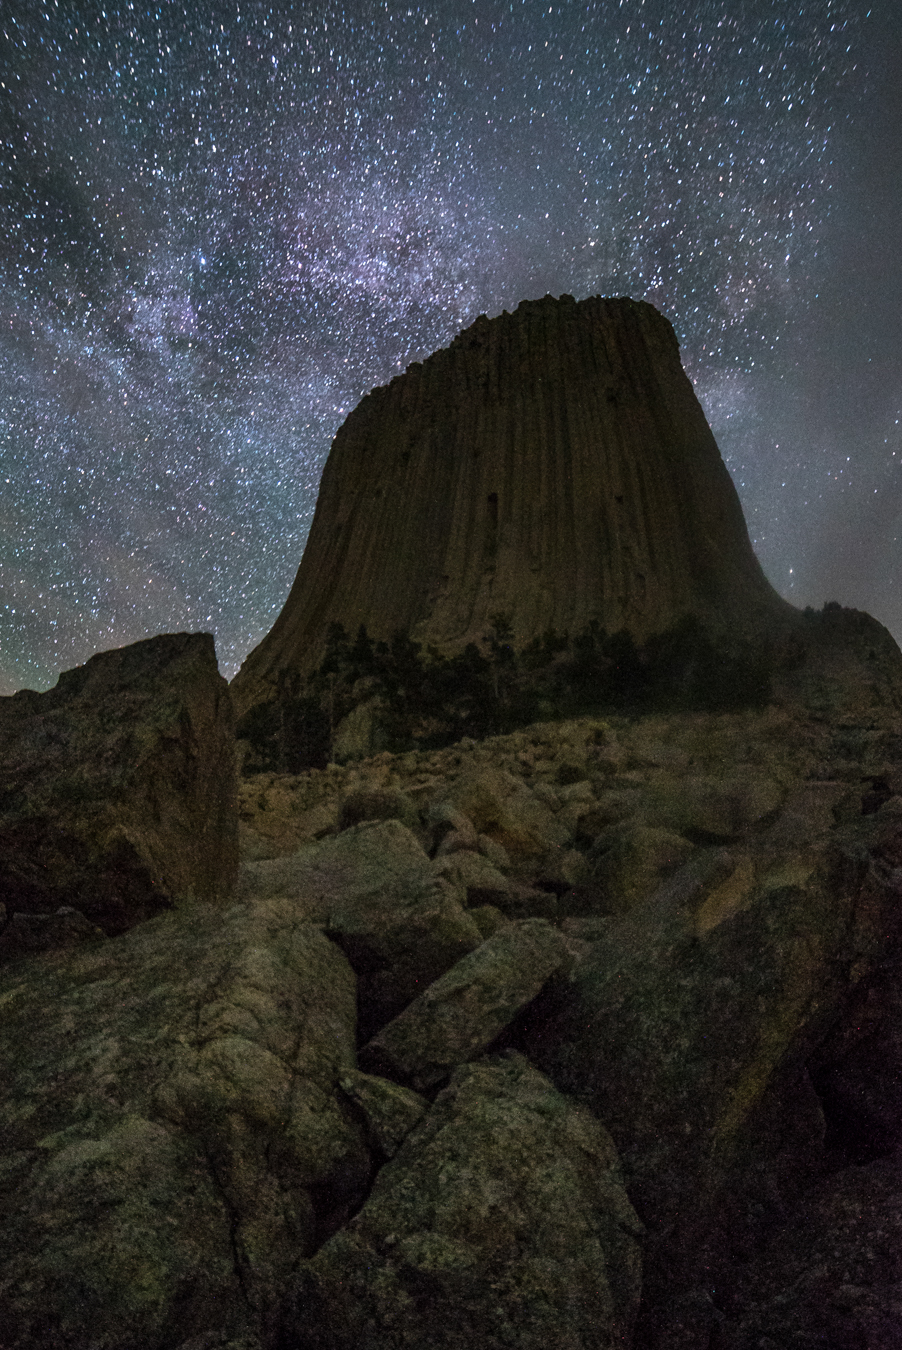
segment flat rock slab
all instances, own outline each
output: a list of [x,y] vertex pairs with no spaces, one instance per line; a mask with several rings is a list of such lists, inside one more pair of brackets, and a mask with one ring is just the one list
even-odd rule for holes
[[54,914],[61,906],[74,907],[109,934],[121,932],[177,900],[227,898],[233,888],[238,866],[238,825],[232,706],[228,686],[218,672],[212,636],[205,634],[169,634],[96,655],[84,665],[61,675],[56,686],[42,695],[26,690],[0,701],[0,898],[9,913]]
[[568,963],[570,956],[564,937],[550,924],[538,917],[507,924],[447,971],[376,1035],[360,1052],[363,1064],[409,1080],[419,1091],[436,1085],[458,1064],[479,1055],[539,992],[549,977]]
[[615,1149],[606,1130],[587,1110],[563,1096],[520,1055],[509,1053],[458,1068],[425,1117],[381,1171],[361,1212],[302,1268],[292,1328],[298,1350],[474,1350],[575,1350],[582,1347],[604,1350],[629,1344],[640,1290],[642,1229],[622,1186]]

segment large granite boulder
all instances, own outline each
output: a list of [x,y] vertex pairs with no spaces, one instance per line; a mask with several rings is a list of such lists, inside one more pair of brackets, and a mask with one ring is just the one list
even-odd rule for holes
[[588,1111],[563,1096],[519,1055],[509,1054],[462,1066],[378,1177],[361,1212],[302,1268],[289,1324],[297,1350],[459,1350],[516,1348],[520,1350],[610,1350],[629,1343],[640,1291],[642,1229],[624,1191],[614,1149],[606,1130]]
[[[75,908],[108,934],[119,933],[177,900],[227,898],[237,874],[237,807],[232,708],[227,682],[219,675],[211,635],[173,633],[93,656],[85,665],[62,674],[55,688],[43,694],[26,691],[0,700],[0,899],[8,914],[52,915],[61,907]],[[8,952],[19,951],[21,934],[12,931],[5,944]]]
[[571,832],[566,823],[521,781],[507,771],[495,768],[483,768],[474,773],[464,773],[457,780],[448,796],[448,802],[470,820],[478,834],[502,847],[515,870],[529,870],[536,859],[545,860],[570,842]]
[[364,1132],[337,1080],[354,1069],[355,978],[340,950],[282,902],[228,909],[194,904],[160,915],[122,936],[8,965],[0,993],[0,1056],[5,1067],[0,1102],[0,1345],[17,1350],[91,1346],[93,1350],[171,1350],[182,1345],[259,1345],[272,1330],[278,1301],[299,1258],[311,1254],[358,1206],[366,1193],[371,1163]]
[[[857,985],[878,970],[900,935],[899,817],[855,814],[847,783],[810,780],[789,793],[779,817],[754,840],[732,849],[701,848],[671,879],[624,917],[610,920],[574,973],[569,989],[537,1011],[521,1045],[562,1089],[579,1096],[609,1128],[621,1154],[629,1193],[649,1231],[641,1344],[648,1347],[707,1344],[690,1338],[682,1341],[684,1289],[730,1279],[746,1241],[760,1241],[778,1215],[788,1213],[804,1188],[831,1165],[828,1147],[831,1082],[850,1093],[850,1072],[835,1050],[818,1062],[814,1052],[853,1000]],[[818,1091],[811,1085],[816,1063],[820,1063]]]
[[386,1022],[458,960],[480,944],[483,936],[463,905],[464,892],[433,871],[429,859],[410,830],[396,819],[363,822],[289,856],[244,865],[238,893],[253,900],[283,895],[312,922],[320,923],[345,952],[359,979],[359,1006],[362,1034],[367,1035]]
[[538,994],[549,978],[567,965],[570,956],[562,935],[542,917],[507,923],[422,992],[401,1013],[378,1032],[360,1052],[365,1062],[410,1082],[420,1090],[436,1086],[458,1065],[484,1051]]

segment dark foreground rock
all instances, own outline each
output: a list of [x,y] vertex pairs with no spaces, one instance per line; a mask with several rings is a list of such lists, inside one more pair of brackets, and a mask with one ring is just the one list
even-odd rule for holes
[[363,1210],[303,1268],[294,1302],[294,1345],[301,1350],[416,1350],[428,1346],[440,1350],[496,1350],[513,1345],[523,1350],[604,1350],[629,1343],[641,1282],[641,1227],[623,1189],[615,1151],[606,1131],[589,1112],[567,1100],[519,1055],[483,1059],[457,1069],[431,1110],[381,1172]]
[[482,1053],[539,993],[548,979],[566,964],[569,954],[563,938],[553,926],[540,917],[506,924],[427,988],[361,1050],[363,1060],[394,1076],[409,1079],[416,1088],[427,1089],[441,1082],[455,1066]]
[[66,905],[16,924],[31,945],[0,971],[0,1347],[11,1350],[335,1350],[477,1345],[570,1350],[757,1350],[821,1344],[846,1350],[890,1350],[898,1317],[899,1160],[902,1152],[902,738],[896,716],[869,693],[840,714],[785,707],[752,714],[573,720],[448,749],[298,777],[247,779],[242,797],[252,851],[232,906],[187,902],[111,939]]
[[735,1287],[721,1292],[722,1311],[714,1320],[716,1350],[758,1350],[763,1346],[826,1346],[833,1350],[897,1350],[902,1330],[902,1159],[898,1156],[846,1169],[816,1185],[781,1232],[747,1263]]
[[[109,934],[120,932],[179,899],[227,897],[237,873],[237,804],[231,700],[226,682],[218,673],[212,637],[204,634],[169,634],[95,656],[83,666],[62,674],[55,688],[41,695],[27,690],[0,700],[0,898],[8,915],[53,915],[62,907],[77,910]],[[0,951],[10,955],[40,944],[40,925],[19,923],[0,936]]]
[[205,1335],[258,1337],[266,1332],[295,1263],[348,1217],[366,1193],[371,1161],[362,1130],[335,1084],[354,1064],[355,980],[340,950],[283,905],[273,902],[229,910],[197,905],[162,915],[125,935],[71,951],[51,952],[8,967],[0,995],[0,1053],[5,1070],[0,1129],[3,1145],[0,1197],[0,1340],[5,1350],[168,1350]]
[[[610,922],[555,1007],[537,1011],[522,1043],[536,1063],[608,1125],[620,1151],[631,1197],[648,1230],[641,1345],[671,1348],[685,1329],[681,1300],[687,1286],[729,1288],[748,1255],[838,1160],[829,1138],[841,1116],[829,1084],[843,1078],[838,1051],[825,1051],[825,1034],[854,1015],[859,982],[873,980],[902,933],[898,816],[873,814],[837,827],[835,814],[848,794],[844,784],[827,781],[799,786],[771,826],[736,848],[704,850],[624,919]],[[847,1099],[845,1129],[859,1130],[865,1113]]]

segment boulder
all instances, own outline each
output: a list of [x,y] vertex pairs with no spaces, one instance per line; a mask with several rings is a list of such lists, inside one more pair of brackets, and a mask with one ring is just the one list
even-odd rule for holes
[[371,1148],[387,1158],[394,1155],[401,1143],[429,1108],[429,1102],[422,1096],[390,1080],[355,1070],[346,1070],[339,1078],[339,1085],[348,1098],[355,1103],[365,1118],[367,1129],[367,1141]]
[[[812,1081],[830,1116],[830,1128],[826,1141],[834,1165],[861,1163],[893,1154],[902,1147],[902,963],[896,953],[888,956],[854,986],[846,1011],[809,1064]],[[894,867],[889,875],[898,897],[902,894],[902,875]],[[894,865],[902,854],[902,832],[892,851]]]
[[724,842],[734,839],[777,812],[785,797],[785,788],[768,773],[745,766],[741,774],[726,773],[722,776],[683,774],[677,778],[660,781],[649,790],[646,810],[660,825],[704,842]]
[[399,820],[409,828],[414,829],[419,823],[418,812],[412,800],[399,789],[386,786],[357,785],[344,795],[339,803],[338,828],[340,832],[362,822],[395,819]]
[[452,884],[464,891],[469,905],[495,904],[502,907],[514,892],[515,888],[493,864],[482,854],[470,850],[461,849],[443,854],[438,854],[433,862],[433,870],[435,875],[447,878]]
[[[826,1165],[824,1124],[831,1098],[812,1089],[812,1053],[850,1000],[859,981],[881,963],[878,954],[899,930],[898,905],[898,823],[862,816],[838,828],[829,805],[841,797],[842,784],[800,786],[752,850],[701,849],[645,902],[610,923],[574,969],[569,991],[544,1007],[540,998],[519,1044],[562,1089],[578,1095],[608,1125],[621,1153],[630,1194],[649,1233],[641,1345],[656,1350],[678,1344],[701,1346],[708,1341],[676,1338],[669,1310],[680,1289],[731,1280],[743,1233],[763,1235],[761,1216],[790,1211],[804,1182]],[[829,1072],[821,1063],[821,1080],[843,1078],[834,1052]],[[873,1109],[886,1111],[878,1088]]]
[[638,785],[631,784],[615,788],[606,788],[599,792],[595,803],[591,810],[581,817],[581,829],[590,834],[599,834],[607,827],[643,813],[645,805],[644,795]]
[[477,833],[470,818],[449,802],[440,799],[431,803],[426,811],[426,823],[429,833],[432,851],[437,854],[443,852],[452,852],[462,848],[474,850],[477,846]]
[[531,789],[534,797],[544,806],[556,813],[561,807],[562,799],[549,782],[541,780],[532,785]]
[[693,844],[683,836],[661,826],[630,822],[610,829],[598,836],[588,856],[587,865],[589,876],[598,888],[602,898],[599,903],[607,914],[623,914],[650,896],[665,878],[684,864],[693,851]]
[[538,887],[560,896],[583,890],[592,883],[591,867],[584,853],[576,848],[558,850],[548,855],[536,879]]
[[706,1305],[697,1300],[696,1324],[700,1335],[715,1329],[717,1350],[756,1350],[763,1346],[823,1346],[843,1350],[866,1346],[867,1350],[897,1350],[902,1324],[902,1167],[897,1156],[840,1171],[813,1186],[779,1234],[745,1265],[736,1283]]
[[247,865],[242,870],[240,895],[256,899],[277,896],[289,898],[311,922],[322,924],[345,952],[359,978],[359,1003],[362,1035],[367,1036],[389,1020],[429,984],[482,941],[481,933],[463,906],[463,893],[435,870],[413,834],[396,819],[362,823],[288,857]]
[[[249,847],[283,849],[320,812],[329,835],[287,856],[246,864],[238,906],[181,905],[111,940],[72,906],[10,917],[0,943],[16,947],[0,981],[0,1051],[9,1067],[0,1115],[5,1148],[0,1169],[0,1344],[19,1350],[90,1342],[101,1350],[261,1350],[401,1335],[395,1297],[424,1345],[435,1335],[425,1310],[459,1304],[472,1341],[483,1287],[460,1277],[447,1228],[434,1257],[394,1259],[391,1234],[358,1250],[355,1219],[433,1113],[429,1101],[460,1068],[503,1046],[517,1050],[553,1082],[559,1099],[593,1114],[616,1140],[631,1201],[646,1224],[643,1291],[632,1350],[746,1350],[763,1338],[788,1343],[809,1322],[826,1340],[864,1342],[895,1316],[893,1265],[881,1257],[881,1228],[895,1241],[892,1163],[902,1145],[902,1014],[898,954],[902,947],[902,746],[894,717],[830,724],[779,710],[760,714],[618,720],[619,762],[605,779],[578,777],[588,721],[473,743],[306,775],[254,775],[241,788]],[[515,861],[450,800],[460,785],[485,829],[509,821],[519,800],[561,825],[572,812],[613,809],[604,836],[674,843],[662,816],[692,831],[688,862],[657,861],[622,913],[596,883],[577,881],[587,856],[556,843]],[[504,1271],[489,1253],[505,1340],[552,1335],[533,1307],[531,1250],[521,1245]],[[341,802],[359,791],[383,793],[373,809],[416,801],[433,859],[398,819],[362,821],[334,834]],[[347,1240],[347,1286],[358,1289],[368,1330],[334,1312],[339,1264],[316,1283],[317,1260]],[[730,816],[738,787],[759,777],[777,785],[781,806]],[[604,1343],[609,1331],[577,1332],[579,1306],[552,1303],[564,1346]],[[559,1265],[581,1287],[578,1227]],[[558,810],[522,783],[532,746],[530,784],[553,781]],[[509,1135],[498,1127],[494,1178],[507,1176]],[[677,788],[680,774],[705,788],[685,794],[698,824],[689,826]],[[514,1325],[512,1283],[522,1270],[526,1314]],[[464,907],[492,892],[498,903]],[[455,835],[470,848],[441,849]]]
[[429,859],[412,832],[399,821],[391,820],[367,821],[345,829],[338,835],[308,844],[289,855],[247,864],[242,868],[238,888],[238,897],[244,899],[287,898],[302,909],[311,922],[327,922],[334,912],[388,892],[406,892],[430,885],[432,874]]
[[571,832],[554,811],[536,797],[522,781],[505,769],[478,768],[461,774],[447,795],[449,801],[470,820],[478,835],[502,847],[513,869],[522,873],[532,867],[535,861],[569,843],[572,837]]
[[361,1061],[393,1077],[400,1077],[422,1090],[440,1083],[454,1066],[483,1052],[540,991],[548,979],[568,962],[569,954],[564,939],[547,921],[538,917],[506,924],[432,984],[362,1048]]
[[108,934],[119,933],[179,900],[227,900],[234,885],[238,864],[236,783],[232,711],[228,685],[218,673],[212,636],[173,633],[93,656],[85,665],[62,674],[54,688],[41,695],[27,690],[0,700],[0,893],[9,914],[52,915],[62,906],[75,908]]
[[564,1097],[520,1055],[509,1054],[462,1066],[378,1177],[362,1211],[303,1266],[288,1323],[298,1350],[469,1350],[573,1350],[586,1345],[610,1350],[629,1343],[640,1290],[642,1228],[624,1192],[612,1143],[604,1127],[582,1107]]
[[497,841],[484,834],[480,834],[477,838],[477,850],[483,856],[496,868],[503,873],[507,872],[511,867],[510,857],[505,848]]
[[239,814],[241,825],[250,829],[265,841],[266,850],[256,846],[242,853],[242,861],[256,861],[284,856],[337,831],[340,799],[347,787],[346,772],[336,766],[326,771],[300,776],[273,774],[255,774],[242,778],[239,783]]
[[251,909],[190,905],[165,913],[113,941],[35,956],[9,967],[0,998],[0,1052],[5,1066],[0,1111],[4,1150],[0,1181],[0,1343],[21,1350],[90,1345],[95,1350],[159,1350],[201,1337],[262,1337],[298,1256],[309,1254],[360,1205],[372,1165],[363,1132],[336,1082],[354,1068],[355,979],[341,951],[283,904],[262,902]]
[[510,921],[497,907],[490,905],[477,905],[469,911],[470,916],[476,924],[484,938],[491,937]]

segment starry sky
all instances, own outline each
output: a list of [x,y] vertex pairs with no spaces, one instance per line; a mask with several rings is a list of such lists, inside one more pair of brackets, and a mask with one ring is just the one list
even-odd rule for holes
[[477,317],[550,293],[627,295],[652,301],[675,325],[684,360],[740,494],[757,554],[776,589],[799,605],[837,601],[871,611],[902,640],[902,7],[894,0],[707,0],[684,6],[677,0],[438,0],[429,6],[369,0],[307,3],[2,0],[0,37],[0,693],[47,686],[95,652],[168,630],[211,630],[227,677],[273,624],[298,566],[331,437],[366,391],[436,350]]

